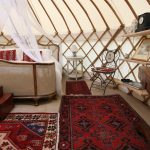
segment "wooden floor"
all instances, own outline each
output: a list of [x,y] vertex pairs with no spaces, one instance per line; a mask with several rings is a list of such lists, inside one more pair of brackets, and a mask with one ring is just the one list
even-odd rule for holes
[[[31,101],[23,100],[25,101],[19,101],[15,102],[15,106],[13,110],[10,112],[32,112],[30,113],[37,112],[43,112],[47,113],[54,112],[59,112],[59,108],[61,100],[61,97],[57,97],[57,99],[53,100],[44,100],[40,101],[40,105],[38,106],[34,106],[34,103]],[[130,96],[123,92],[119,90],[115,89],[113,89],[110,87],[111,88],[107,88],[105,95],[118,94],[120,94],[129,104],[147,123],[150,127],[150,107],[144,104],[139,100],[135,98],[132,96]],[[102,95],[102,90],[101,90],[97,88],[92,88],[92,94],[95,95]],[[62,85],[62,94],[65,95],[65,86],[66,78],[63,78]],[[90,87],[91,82],[90,80],[86,80],[87,85]]]

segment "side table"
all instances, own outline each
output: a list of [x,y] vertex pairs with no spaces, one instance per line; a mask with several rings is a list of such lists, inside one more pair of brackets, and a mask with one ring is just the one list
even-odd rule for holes
[[[83,78],[83,57],[81,56],[72,57],[74,56],[68,56],[67,58],[66,56],[67,62],[67,77],[70,78],[76,78],[74,79],[78,80],[78,78]],[[70,67],[71,64],[71,69]]]

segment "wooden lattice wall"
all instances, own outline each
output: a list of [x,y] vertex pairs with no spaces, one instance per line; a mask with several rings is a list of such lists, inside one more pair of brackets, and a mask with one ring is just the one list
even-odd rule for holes
[[[90,1],[91,6],[95,8],[95,9],[99,15],[99,18],[101,18],[105,24],[106,28],[105,30],[101,32],[96,30],[96,28],[91,19],[89,13],[86,9],[84,5],[79,1],[81,0],[76,0],[80,9],[84,12],[85,16],[92,28],[92,32],[84,32],[84,30],[81,25],[78,19],[65,0],[62,1],[66,8],[70,13],[74,19],[80,30],[80,32],[75,34],[72,33],[67,21],[61,10],[57,5],[55,0],[51,0],[51,2],[55,8],[57,12],[61,17],[68,31],[68,33],[64,35],[64,34],[59,33],[59,32],[53,21],[51,17],[47,12],[43,4],[45,0],[38,0],[38,2],[40,6],[43,10],[47,16],[47,18],[51,24],[55,32],[54,38],[59,42],[55,43],[58,44],[62,52],[63,58],[63,68],[65,73],[66,71],[66,56],[70,54],[70,49],[71,45],[75,44],[78,46],[79,50],[78,54],[83,56],[84,58],[83,63],[84,61],[84,76],[90,78],[91,76],[91,66],[96,66],[101,65],[101,61],[100,57],[102,53],[105,49],[115,49],[119,47],[121,53],[120,58],[124,58],[126,53],[130,54],[128,55],[133,55],[135,51],[136,46],[138,45],[142,38],[136,38],[136,40],[126,37],[122,37],[123,34],[127,33],[125,26],[124,27],[123,21],[114,8],[111,4],[109,0],[104,0],[105,3],[112,11],[120,25],[115,30],[111,30],[111,27],[107,22],[103,14],[98,7],[94,0],[88,0],[89,3]],[[116,74],[116,78],[129,78],[136,81],[138,80],[137,74],[138,70],[138,66],[141,64],[132,63],[124,61],[120,61],[118,67],[117,73]],[[4,35],[1,33],[0,37],[1,45],[0,43],[1,48],[5,48],[5,45],[13,47],[15,45],[12,39],[8,38]],[[44,36],[42,36],[37,38],[38,43],[44,47],[48,47],[48,44],[49,46],[51,42],[52,41]],[[137,14],[133,7],[130,3],[130,0],[124,0],[127,6],[131,11],[128,13],[132,13],[134,16],[136,20],[137,18]],[[40,21],[34,9],[30,0],[28,0],[28,3],[35,17],[40,24]],[[149,0],[145,0],[148,4],[149,5],[150,5],[150,1]],[[40,44],[44,42],[44,44]],[[101,2],[100,0],[99,3]]]

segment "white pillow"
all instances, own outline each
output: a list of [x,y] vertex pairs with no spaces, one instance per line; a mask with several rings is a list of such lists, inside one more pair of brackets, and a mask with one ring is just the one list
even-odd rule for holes
[[42,55],[43,61],[47,61],[51,59],[50,58],[52,55],[52,51],[49,49],[42,49],[44,50],[40,50],[42,51]]
[[21,61],[23,60],[23,53],[20,49],[16,49],[16,60]]

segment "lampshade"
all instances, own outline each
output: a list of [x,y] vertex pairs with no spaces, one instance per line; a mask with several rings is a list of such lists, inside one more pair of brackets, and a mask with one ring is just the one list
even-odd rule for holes
[[70,48],[71,51],[73,52],[77,52],[78,50],[77,46],[76,45],[72,45]]

